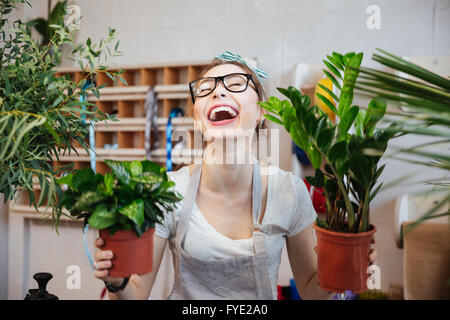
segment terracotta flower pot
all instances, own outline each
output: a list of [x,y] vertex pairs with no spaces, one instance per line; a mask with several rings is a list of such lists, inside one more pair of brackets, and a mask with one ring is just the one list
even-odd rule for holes
[[112,277],[127,277],[133,274],[144,275],[152,270],[153,256],[153,240],[154,228],[149,229],[139,238],[133,230],[118,230],[112,237],[108,229],[100,230],[100,236],[104,241],[105,244],[102,250],[111,250],[113,253],[112,266],[109,270],[109,275]]
[[318,271],[318,278],[322,289],[333,292],[340,293],[350,290],[354,293],[358,293],[367,291],[367,280],[368,276],[367,269],[369,265],[369,254],[371,241],[376,230],[376,226],[370,225],[370,231],[362,233],[342,233],[330,231],[319,227],[314,222],[314,227],[316,231],[317,241]]

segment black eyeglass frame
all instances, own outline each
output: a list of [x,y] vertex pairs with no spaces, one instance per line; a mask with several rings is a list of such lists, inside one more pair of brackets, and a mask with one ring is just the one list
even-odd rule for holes
[[[215,77],[205,77],[199,78],[190,82],[189,84],[189,88],[192,101],[192,103],[195,103],[195,97],[204,97],[210,94],[216,89],[219,79],[222,83],[224,88],[228,91],[235,93],[243,92],[247,90],[250,79],[251,80],[255,90],[257,93],[259,98],[261,98],[260,94],[255,83],[253,78],[251,74],[241,73],[231,73],[226,75]],[[226,86],[224,82],[224,78],[231,75],[242,75],[246,77],[247,79],[246,85],[244,89],[236,91],[231,90]],[[203,79],[214,79],[215,81],[214,88],[208,93],[204,95],[195,95],[193,91],[194,84]]]

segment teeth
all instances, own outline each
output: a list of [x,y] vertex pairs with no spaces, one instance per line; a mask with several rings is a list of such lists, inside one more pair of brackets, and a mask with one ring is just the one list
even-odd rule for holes
[[235,117],[237,114],[233,108],[225,106],[221,106],[213,109],[210,116],[211,120],[215,120],[215,114],[220,111],[225,111],[229,112],[232,116],[233,117]]

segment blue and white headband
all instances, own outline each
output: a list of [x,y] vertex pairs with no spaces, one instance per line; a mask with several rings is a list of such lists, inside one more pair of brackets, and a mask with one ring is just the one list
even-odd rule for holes
[[253,67],[248,63],[239,55],[233,53],[229,51],[225,51],[219,55],[215,56],[215,58],[227,61],[234,61],[239,62],[244,64],[249,68],[257,75],[260,82],[262,83],[262,78],[268,78],[268,75],[263,71],[259,69],[257,69]]

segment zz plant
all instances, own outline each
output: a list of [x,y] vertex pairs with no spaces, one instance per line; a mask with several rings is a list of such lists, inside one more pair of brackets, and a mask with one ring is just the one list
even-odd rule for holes
[[169,180],[165,168],[147,160],[141,161],[122,161],[104,160],[111,171],[104,174],[95,174],[91,168],[85,168],[64,176],[57,182],[67,190],[60,192],[59,197],[58,209],[68,211],[74,219],[84,219],[84,224],[96,229],[109,229],[111,236],[117,231],[133,229],[139,237],[150,228],[154,228],[155,223],[159,223],[165,212],[173,211],[176,203],[182,199],[181,195],[171,188],[176,184]]
[[[336,115],[339,120],[336,125],[329,119],[328,115],[315,105],[311,105],[310,98],[292,86],[276,89],[290,100],[281,100],[273,96],[264,102],[258,104],[270,113],[265,115],[267,119],[282,125],[290,134],[294,142],[306,152],[315,170],[315,176],[305,178],[313,186],[324,189],[326,201],[327,216],[325,221],[317,220],[317,226],[334,231],[355,233],[368,231],[370,227],[369,213],[370,209],[369,204],[381,187],[382,183],[376,184],[385,166],[379,164],[379,160],[386,149],[389,141],[395,135],[389,130],[385,130],[376,126],[386,111],[386,101],[378,97],[371,100],[366,109],[352,104],[354,87],[359,73],[358,69],[364,54],[351,52],[344,55],[334,52],[323,61],[330,71],[324,70],[326,75],[338,90],[336,94],[324,86],[320,86],[332,97],[337,106],[323,95],[316,94]],[[354,133],[348,132],[353,125]]]

